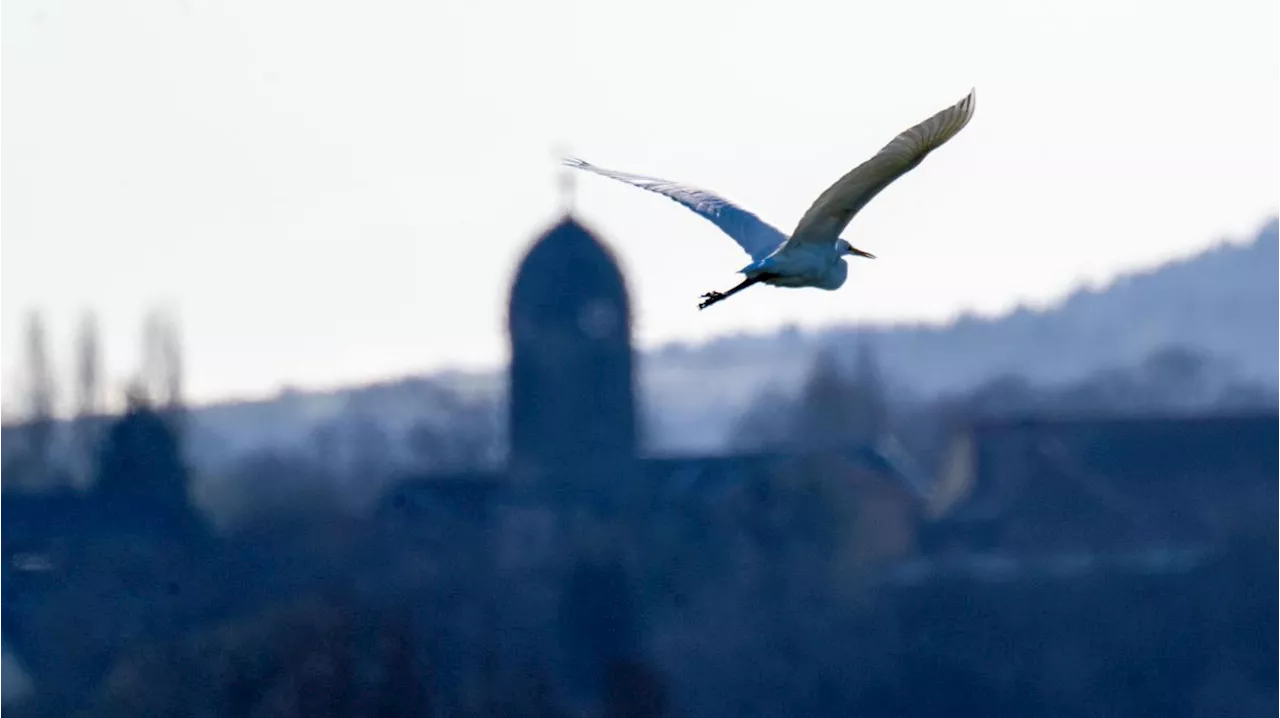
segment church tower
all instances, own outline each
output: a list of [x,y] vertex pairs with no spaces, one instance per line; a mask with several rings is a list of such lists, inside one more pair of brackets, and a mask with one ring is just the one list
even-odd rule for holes
[[514,476],[536,477],[616,466],[634,459],[636,439],[630,307],[624,279],[614,257],[600,241],[572,217],[566,216],[537,240],[522,261],[512,287],[508,316],[511,353],[509,397],[510,467]]

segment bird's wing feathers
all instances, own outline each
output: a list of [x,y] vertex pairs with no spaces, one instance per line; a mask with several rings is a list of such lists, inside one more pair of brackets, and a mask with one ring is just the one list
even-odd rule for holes
[[789,242],[795,244],[816,241],[834,241],[858,212],[883,189],[921,163],[926,156],[956,135],[969,123],[974,111],[976,93],[972,90],[965,98],[901,133],[885,146],[874,156],[847,173],[820,196],[800,220]]
[[564,158],[563,164],[578,169],[586,170],[630,184],[668,197],[707,219],[732,238],[755,260],[759,260],[772,252],[787,239],[784,234],[755,215],[712,192],[691,186],[646,176],[605,169],[576,158]]

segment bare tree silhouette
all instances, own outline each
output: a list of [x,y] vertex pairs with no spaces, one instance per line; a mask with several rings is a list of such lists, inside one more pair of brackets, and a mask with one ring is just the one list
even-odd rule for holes
[[37,311],[31,311],[26,319],[26,364],[23,419],[27,425],[27,444],[24,470],[18,472],[21,477],[20,483],[27,488],[35,488],[49,485],[53,479],[52,453],[56,429],[54,414],[56,405],[56,382],[49,353],[46,327],[43,315]]

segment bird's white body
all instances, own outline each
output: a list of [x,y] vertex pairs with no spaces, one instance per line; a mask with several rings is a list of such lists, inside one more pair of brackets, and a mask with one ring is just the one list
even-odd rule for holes
[[899,134],[878,153],[839,179],[814,202],[789,237],[748,211],[707,190],[655,178],[600,168],[578,159],[566,158],[564,164],[593,172],[667,196],[717,225],[749,254],[753,261],[738,271],[747,278],[729,291],[705,293],[702,309],[756,283],[795,288],[810,287],[834,291],[846,282],[848,275],[847,256],[875,257],[839,237],[857,212],[888,185],[917,166],[929,153],[949,140],[968,124],[974,110],[975,94],[972,90],[963,100]]
[[845,253],[838,251],[834,240],[829,244],[814,244],[795,247],[786,252],[778,251],[742,268],[739,272],[749,278],[760,277],[760,282],[774,286],[791,288],[812,287],[827,290],[836,290],[844,284],[848,275],[848,266],[844,260]]

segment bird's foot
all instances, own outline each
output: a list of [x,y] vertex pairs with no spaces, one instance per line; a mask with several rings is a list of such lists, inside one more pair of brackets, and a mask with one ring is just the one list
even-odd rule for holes
[[723,293],[716,291],[711,291],[700,296],[705,301],[699,302],[699,309],[704,309],[713,304],[723,299],[725,295]]

